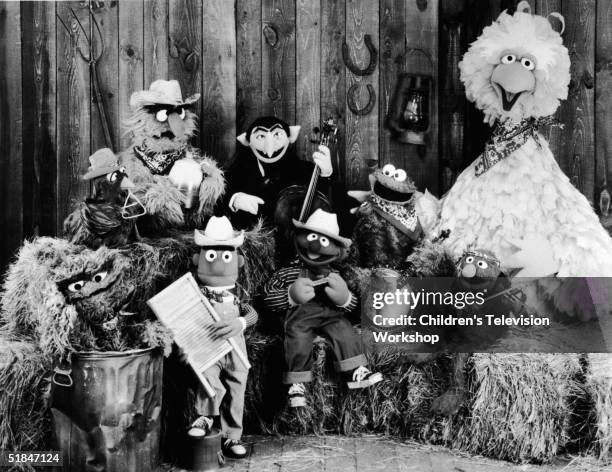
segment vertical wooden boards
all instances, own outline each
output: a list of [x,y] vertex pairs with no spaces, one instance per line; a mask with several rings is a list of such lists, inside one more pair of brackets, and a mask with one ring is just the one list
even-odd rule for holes
[[[119,66],[119,52],[117,46],[119,42],[120,20],[118,3],[106,2],[104,6],[96,8],[92,2],[92,10],[100,27],[105,48],[99,60],[96,68],[98,74],[101,99],[105,111],[112,144],[106,142],[97,102],[95,76],[91,75],[91,148],[92,152],[103,147],[110,147],[115,151],[119,151],[119,98],[120,90],[123,90],[123,85],[120,81]],[[98,52],[102,43],[97,42],[99,38],[94,28],[93,33],[95,47],[94,54]],[[122,5],[132,5],[131,1]],[[138,13],[142,16],[140,7]],[[121,20],[125,21],[125,16]]]
[[168,80],[168,55],[169,51],[168,32],[168,0],[146,0],[144,7],[144,82],[144,87],[148,88],[153,81],[160,79]]
[[466,46],[465,41],[465,27],[462,20],[465,16],[465,0],[441,0],[440,5],[439,35],[440,41],[439,52],[439,84],[440,98],[439,115],[440,137],[440,194],[444,194],[452,185],[456,176],[466,165],[464,153],[464,135],[466,100],[464,87],[460,79],[460,73],[458,65]]
[[[378,159],[379,111],[376,105],[369,114],[362,116],[353,114],[347,106],[346,111],[346,148],[345,159],[347,187],[353,189],[369,189],[368,176],[372,169],[376,167]],[[366,0],[346,0],[346,17],[345,40],[349,49],[349,54],[354,64],[361,68],[365,68],[369,64],[370,55],[364,41],[365,34],[369,34],[375,46],[379,50],[379,3]],[[378,88],[379,71],[378,64],[375,70],[370,76],[358,77],[347,69],[346,74],[346,87],[348,92],[351,86],[357,85],[359,91],[356,101],[360,108],[364,107],[368,100],[367,84],[371,85],[378,96]]]
[[321,66],[321,74],[320,115],[324,120],[332,116],[338,127],[336,152],[332,159],[336,180],[348,186],[345,177],[345,115],[346,89],[345,85],[346,69],[342,61],[341,48],[344,40],[345,26],[345,0],[321,0]]
[[319,127],[321,119],[320,114],[321,84],[321,44],[320,32],[321,0],[296,0],[296,115],[301,126],[301,137],[298,141],[297,146],[298,156],[303,159],[309,159],[314,149],[313,145],[308,138],[311,134],[314,127]]
[[296,124],[296,55],[295,32],[295,0],[262,0],[262,78],[261,87],[264,113],[277,116],[291,124]]
[[[131,94],[148,86],[144,81],[144,23],[143,10],[145,6],[141,0],[126,2],[120,2],[119,7],[119,56],[118,73],[120,86],[118,121],[127,118],[131,113],[129,102]],[[125,134],[125,129],[121,126],[121,145],[116,151],[124,149],[129,145],[130,136]]]
[[22,117],[21,48],[20,3],[16,2],[1,2],[0,8],[0,76],[0,202],[2,230],[0,234],[1,248],[0,267],[4,268],[11,254],[20,244],[23,232],[23,193],[29,190],[23,188],[22,155]]
[[223,0],[208,0],[203,11],[202,24],[203,37],[202,48],[202,113],[200,131],[201,135],[202,151],[222,162],[228,159],[233,153],[235,147],[236,129],[236,29],[234,8],[231,3]]
[[[203,3],[197,0],[169,0],[169,57],[170,55],[168,70],[169,78],[178,80],[180,84],[182,93],[184,98],[196,93],[201,93],[202,79],[202,62],[201,58],[202,44],[202,13]],[[200,100],[193,105],[193,110],[200,118],[202,109]],[[201,143],[197,142],[198,148]]]
[[566,25],[564,41],[570,52],[572,78],[568,98],[561,106],[557,116],[565,126],[562,135],[562,145],[557,158],[562,168],[570,178],[573,184],[592,202],[594,198],[594,73],[596,0],[571,1],[564,0],[563,9]]
[[380,121],[379,150],[379,166],[389,163],[405,169],[408,155],[408,146],[393,139],[386,125],[386,119],[391,109],[399,74],[404,71],[406,17],[405,12],[406,4],[405,0],[380,0],[380,41],[379,56],[380,74],[379,101],[378,99]]
[[429,0],[421,2],[406,2],[406,56],[405,60],[406,70],[410,72],[432,75],[433,79],[430,101],[430,125],[427,148],[424,156],[420,157],[416,146],[410,146],[408,161],[405,165],[405,170],[414,180],[420,190],[427,189],[437,195],[439,183],[439,177],[438,108],[438,63],[436,59],[438,55],[438,1]]
[[236,0],[236,85],[237,89],[236,118],[237,134],[244,132],[250,123],[258,117],[262,109],[262,25],[261,21],[262,9],[261,0]]
[[87,169],[91,143],[90,134],[90,81],[89,66],[80,56],[77,50],[77,44],[82,48],[87,48],[83,35],[70,11],[70,7],[74,10],[85,30],[89,32],[89,13],[88,6],[79,1],[69,1],[56,3],[57,14],[63,21],[73,34],[73,39],[58,20],[56,24],[57,52],[57,83],[61,85],[57,89],[57,233],[61,235],[63,220],[70,211],[73,202],[83,199],[89,193],[89,184],[79,177]]
[[594,204],[598,205],[600,192],[606,187],[611,192],[610,183],[612,179],[612,0],[598,0],[597,5],[597,29],[595,57],[595,119],[596,153],[595,180],[596,190]]
[[55,75],[56,63],[55,4],[51,2],[25,2],[21,4],[22,44],[21,61],[22,65],[23,113],[23,134],[27,139],[23,140],[23,201],[24,236],[55,234],[56,164],[55,132],[56,110],[56,90]]

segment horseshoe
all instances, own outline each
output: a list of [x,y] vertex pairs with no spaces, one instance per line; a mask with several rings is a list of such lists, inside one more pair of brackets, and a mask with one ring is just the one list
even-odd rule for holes
[[342,54],[343,60],[347,68],[354,74],[358,76],[362,76],[371,75],[375,70],[377,63],[377,50],[373,43],[370,35],[367,33],[364,37],[364,42],[369,52],[370,58],[368,66],[362,70],[352,61],[347,43],[344,40],[342,47]]
[[358,92],[359,84],[355,82],[349,89],[347,95],[347,104],[352,113],[358,115],[363,116],[369,114],[372,110],[376,102],[376,97],[374,89],[371,84],[367,84],[367,88],[369,96],[368,103],[364,107],[360,109],[357,104],[355,98],[356,93]]

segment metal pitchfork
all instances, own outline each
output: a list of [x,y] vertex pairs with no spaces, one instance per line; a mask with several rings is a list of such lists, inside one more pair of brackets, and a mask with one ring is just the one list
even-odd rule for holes
[[[105,47],[104,38],[99,24],[95,17],[91,4],[88,5],[89,15],[89,36],[72,7],[69,10],[86,40],[87,46],[87,53],[84,53],[78,41],[79,35],[77,31],[73,31],[67,26],[59,15],[56,15],[58,19],[74,43],[79,54],[83,60],[89,64],[90,74],[93,80],[93,91],[104,135],[105,142],[107,147],[114,149],[106,112],[101,91],[97,65],[105,51]],[[95,41],[98,47],[94,44],[93,38],[95,32],[99,41]]]

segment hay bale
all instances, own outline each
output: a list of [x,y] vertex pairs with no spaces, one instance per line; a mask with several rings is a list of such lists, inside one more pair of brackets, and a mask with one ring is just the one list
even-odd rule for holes
[[591,452],[595,454],[600,460],[605,461],[612,460],[612,355],[608,354],[588,354],[587,357],[588,362],[585,386],[586,392],[589,396],[592,408],[591,413],[592,417],[590,422],[592,438],[593,442],[591,448]]
[[491,457],[517,462],[532,461],[548,462],[563,449],[571,435],[570,429],[571,405],[574,397],[580,391],[576,380],[581,370],[578,356],[573,354],[476,354],[470,359],[468,387],[470,392],[468,413],[454,419],[447,429],[447,442],[454,447]]

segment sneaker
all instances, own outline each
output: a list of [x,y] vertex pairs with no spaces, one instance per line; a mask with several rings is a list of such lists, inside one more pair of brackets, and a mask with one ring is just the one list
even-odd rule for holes
[[293,408],[300,407],[305,407],[306,405],[305,391],[305,387],[303,383],[295,383],[290,386],[288,393],[289,399],[289,406]]
[[204,416],[200,416],[192,423],[188,431],[188,435],[198,437],[204,436],[211,431],[213,424],[213,419],[209,417]]
[[364,366],[360,366],[353,371],[352,376],[352,381],[348,381],[347,384],[349,389],[358,389],[370,386],[375,384],[379,382],[383,379],[382,374],[377,372],[375,373],[371,372],[368,368]]
[[222,443],[222,452],[225,457],[233,459],[244,459],[247,455],[247,449],[241,441],[233,439],[225,438]]

